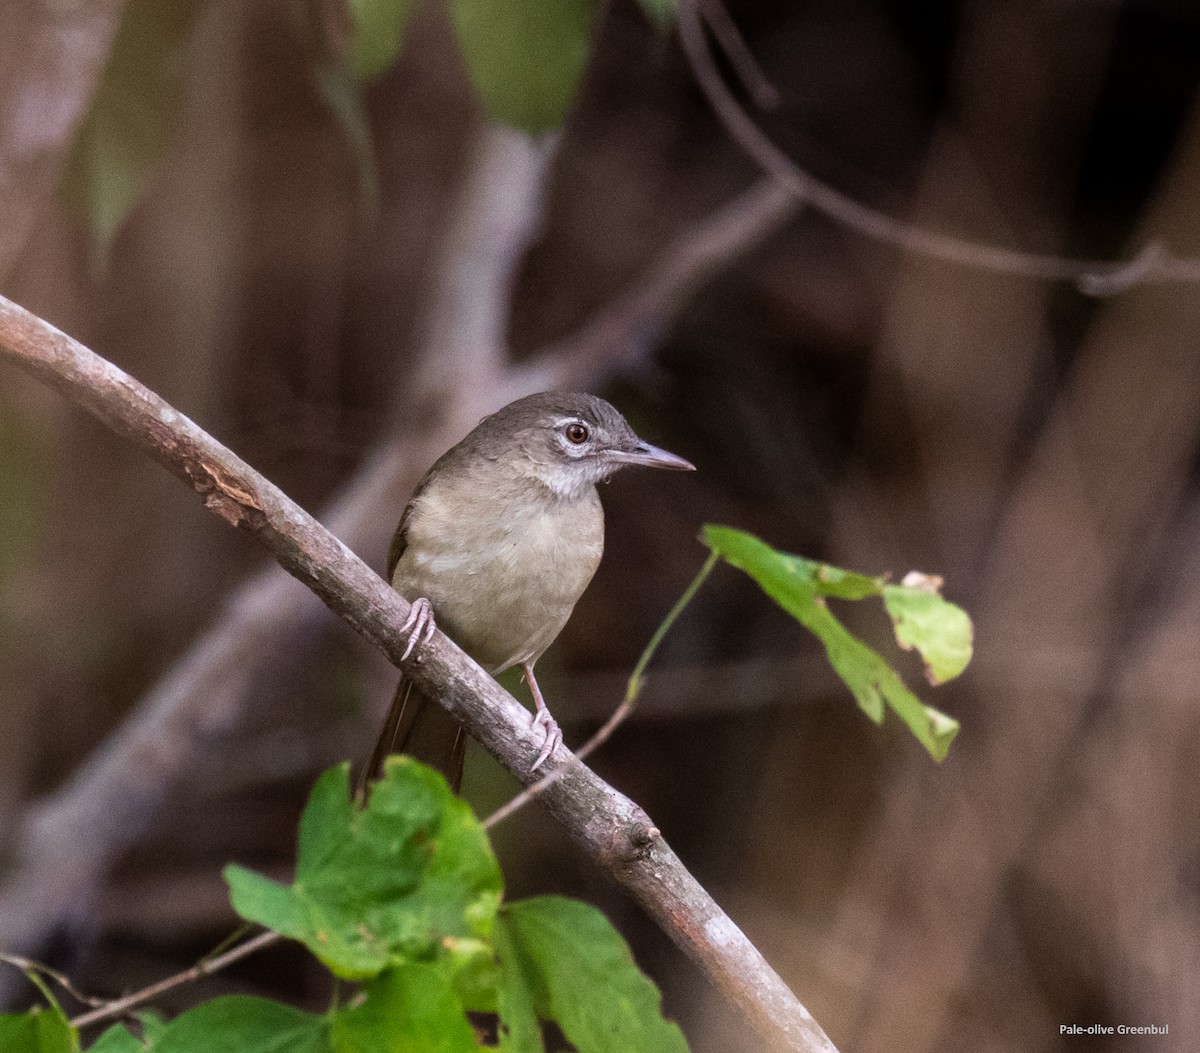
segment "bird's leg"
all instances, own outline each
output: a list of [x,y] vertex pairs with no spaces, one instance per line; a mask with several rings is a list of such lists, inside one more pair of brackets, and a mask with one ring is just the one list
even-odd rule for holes
[[419,597],[411,603],[408,617],[400,629],[401,633],[409,633],[408,641],[402,656],[402,660],[407,658],[412,651],[417,642],[427,643],[431,637],[436,627],[431,603],[426,597]]
[[531,767],[531,771],[536,771],[562,741],[562,732],[545,703],[534,675],[532,662],[524,662],[521,666],[526,681],[529,686],[536,708],[536,712],[533,721],[534,725],[542,728],[544,732],[544,740],[538,756]]

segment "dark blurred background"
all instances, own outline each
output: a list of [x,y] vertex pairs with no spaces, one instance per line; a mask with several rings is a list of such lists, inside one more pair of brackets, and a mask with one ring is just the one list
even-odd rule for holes
[[[644,436],[693,460],[694,477],[625,473],[603,489],[609,540],[600,573],[538,673],[574,744],[615,707],[640,648],[704,559],[697,528],[711,520],[750,529],[783,548],[875,573],[936,572],[976,620],[976,661],[960,681],[923,695],[964,725],[948,759],[938,767],[894,718],[876,728],[823,667],[818,646],[730,568],[719,568],[658,655],[640,712],[594,760],[600,773],[645,806],[682,858],[763,951],[843,1051],[1194,1050],[1200,1041],[1200,829],[1197,619],[1200,615],[1200,289],[1150,281],[1100,300],[1065,284],[971,269],[904,253],[767,198],[761,230],[724,250],[679,295],[662,297],[582,366],[563,349],[762,177],[714,119],[670,30],[655,29],[631,0],[603,5],[582,87],[560,136],[536,144],[486,128],[440,3],[419,8],[398,63],[359,99],[376,161],[378,211],[363,204],[363,157],[318,86],[311,27],[286,0],[199,3],[183,54],[186,91],[161,165],[102,260],[91,232],[53,191],[68,166],[56,105],[87,90],[71,72],[104,62],[78,33],[56,68],[38,48],[66,45],[70,12],[9,0],[0,18],[0,205],[22,219],[0,224],[0,290],[127,369],[323,518],[377,568],[409,488],[439,452],[531,378],[570,379],[614,400]],[[316,772],[369,751],[394,674],[344,627],[277,580],[257,546],[200,507],[193,493],[44,387],[0,365],[0,944],[54,963],[86,990],[115,995],[191,964],[234,927],[219,868],[232,859],[285,877],[298,813]],[[1200,255],[1200,11],[1172,0],[744,3],[728,7],[782,103],[756,119],[796,163],[872,207],[929,229],[1005,248],[1122,260],[1157,240],[1181,257]],[[698,1053],[757,1049],[757,1039],[641,912],[605,883],[534,805],[496,830],[510,896],[560,892],[596,901],[624,931]],[[221,686],[218,717],[169,729],[177,749],[135,751],[133,781],[149,787],[112,844],[34,851],[46,801],[63,804],[116,749],[127,720],[213,654],[256,594],[268,596]],[[167,1012],[227,990],[262,993],[319,1009],[329,993],[300,950],[278,948],[161,1000]],[[477,752],[464,791],[483,812],[513,793],[513,781]],[[1059,1037],[1065,1023],[1169,1024],[1170,1035],[1151,1039]],[[919,685],[919,668],[889,645],[883,616],[846,614]],[[486,260],[490,220],[515,222],[513,259]],[[377,509],[355,504],[358,482],[384,464]]]

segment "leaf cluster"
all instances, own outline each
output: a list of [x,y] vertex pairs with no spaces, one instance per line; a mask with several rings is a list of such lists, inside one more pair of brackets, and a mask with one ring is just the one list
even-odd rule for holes
[[[295,881],[287,887],[235,864],[225,869],[233,906],[241,916],[303,943],[339,979],[353,982],[348,995],[324,1013],[309,1013],[261,997],[219,997],[166,1022],[152,1013],[139,1017],[139,1035],[122,1023],[107,1029],[90,1048],[94,1053],[205,1053],[225,1049],[253,1053],[469,1053],[481,1047],[467,1012],[499,1014],[499,1048],[507,1053],[544,1053],[541,1021],[553,1020],[580,1053],[687,1053],[680,1028],[661,1016],[659,991],[636,967],[626,943],[602,914],[585,903],[549,896],[504,904],[501,873],[481,825],[465,802],[454,796],[440,774],[406,757],[392,758],[363,808],[351,803],[348,765],[336,766],[318,779],[302,818]],[[47,1003],[25,1014],[0,1017],[0,1053],[66,1053],[81,1049],[79,1036],[42,984]]]

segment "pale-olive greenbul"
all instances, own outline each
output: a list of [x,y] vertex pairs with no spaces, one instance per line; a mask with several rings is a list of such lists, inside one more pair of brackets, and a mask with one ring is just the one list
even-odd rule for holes
[[[417,486],[401,518],[389,551],[388,575],[393,587],[413,605],[405,630],[410,633],[406,654],[432,634],[434,623],[493,675],[514,666],[521,667],[536,706],[534,721],[544,732],[542,749],[532,768],[537,769],[561,740],[561,734],[544,701],[534,675],[534,665],[559,634],[598,566],[603,551],[603,512],[595,485],[626,465],[694,471],[688,461],[642,441],[612,404],[588,394],[547,392],[521,398],[481,421],[465,438],[436,461]],[[439,705],[429,702],[403,678],[365,776],[376,777],[388,753],[405,752],[440,769],[457,791],[461,779],[465,742],[462,726]]]

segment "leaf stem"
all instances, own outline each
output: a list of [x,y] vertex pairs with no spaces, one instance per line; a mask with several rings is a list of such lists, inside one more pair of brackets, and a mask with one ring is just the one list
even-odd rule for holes
[[707,578],[720,558],[719,553],[712,551],[695,577],[654,633],[635,666],[628,683],[623,704],[631,706],[639,696],[644,680],[644,673],[652,657],[670,629]]

